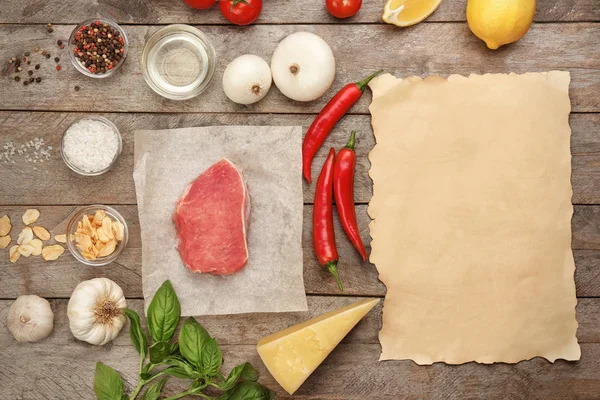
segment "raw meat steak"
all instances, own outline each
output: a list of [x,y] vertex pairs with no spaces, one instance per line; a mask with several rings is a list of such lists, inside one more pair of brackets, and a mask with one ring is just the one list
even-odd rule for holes
[[206,272],[216,275],[224,275],[231,274],[241,269],[248,260],[247,238],[246,233],[250,204],[246,185],[240,172],[235,165],[227,159],[223,159],[210,167],[189,185],[177,204],[173,218],[177,229],[178,249],[184,264],[190,270],[196,272]]

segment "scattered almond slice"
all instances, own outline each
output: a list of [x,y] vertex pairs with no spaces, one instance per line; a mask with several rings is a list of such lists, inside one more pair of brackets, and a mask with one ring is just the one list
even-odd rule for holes
[[64,250],[64,248],[60,245],[52,245],[50,246],[44,247],[42,250],[42,256],[44,260],[49,261],[55,260],[63,254]]
[[33,253],[35,249],[33,245],[29,244],[23,244],[18,246],[18,250],[21,255],[25,257],[29,257]]
[[114,232],[114,236],[118,241],[122,241],[124,237],[124,225],[119,221],[114,221],[112,225],[112,228]]
[[60,235],[55,235],[54,239],[56,242],[63,243],[67,243],[66,234],[58,234]]
[[35,222],[36,222],[40,215],[40,214],[39,210],[35,209],[27,209],[22,217],[23,222],[25,225],[29,225]]
[[50,239],[51,237],[50,233],[44,227],[40,226],[37,226],[33,227],[33,233],[40,239],[46,241]]
[[21,255],[19,251],[18,252],[19,246],[20,245],[13,245],[9,250],[9,258],[11,263],[16,263],[18,259],[19,259]]
[[10,220],[10,218],[6,215],[4,215],[4,216],[0,218],[0,236],[5,236],[9,234],[11,230],[12,226]]
[[98,257],[105,257],[111,254],[115,251],[117,243],[117,239],[111,239],[110,241],[106,243],[98,253]]
[[12,239],[11,238],[9,235],[4,236],[0,237],[0,249],[5,249],[10,243]]
[[32,240],[34,239],[33,230],[29,227],[25,227],[18,236],[17,240],[17,244],[22,245],[22,244],[26,244]]
[[31,255],[35,256],[39,256],[42,252],[43,243],[42,240],[38,239],[34,239],[28,243],[27,246],[31,246],[33,249]]

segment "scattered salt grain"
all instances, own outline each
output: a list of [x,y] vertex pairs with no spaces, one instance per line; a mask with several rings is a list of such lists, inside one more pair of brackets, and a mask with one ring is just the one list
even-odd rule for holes
[[99,120],[93,119],[82,119],[70,126],[63,138],[63,151],[66,158],[76,169],[88,173],[95,173],[104,170],[110,166],[119,152],[119,138],[118,134],[113,127]]

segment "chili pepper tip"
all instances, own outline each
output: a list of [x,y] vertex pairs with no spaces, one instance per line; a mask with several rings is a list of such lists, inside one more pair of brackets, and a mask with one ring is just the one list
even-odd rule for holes
[[327,263],[326,266],[327,270],[332,274],[336,281],[338,287],[343,293],[343,287],[340,279],[339,276],[337,268],[337,261],[338,260]]

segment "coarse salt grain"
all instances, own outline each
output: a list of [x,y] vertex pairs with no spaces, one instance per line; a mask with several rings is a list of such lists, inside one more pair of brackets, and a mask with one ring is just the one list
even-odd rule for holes
[[63,148],[64,154],[70,163],[77,169],[89,173],[97,172],[108,168],[113,161],[119,150],[119,140],[117,132],[110,126],[101,121],[90,119],[84,119],[75,123],[69,127],[63,138]]

